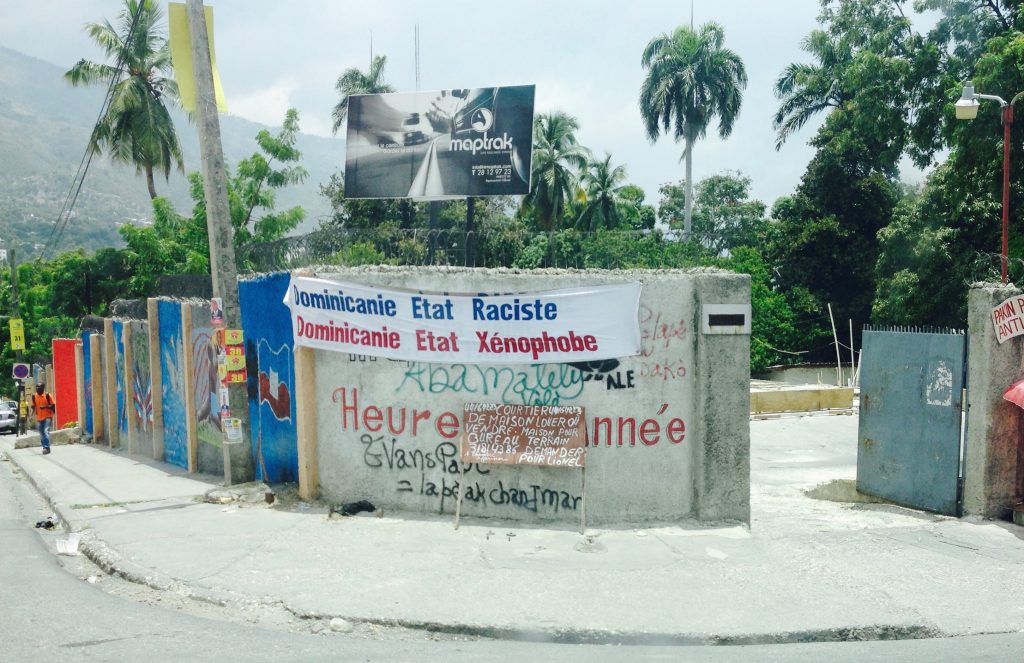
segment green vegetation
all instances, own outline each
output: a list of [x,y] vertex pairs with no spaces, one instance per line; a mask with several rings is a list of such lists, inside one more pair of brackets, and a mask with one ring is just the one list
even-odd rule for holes
[[[640,56],[645,76],[639,100],[641,120],[651,142],[664,133],[683,143],[688,176],[660,187],[656,201],[628,179],[628,169],[609,154],[597,159],[579,140],[579,119],[557,110],[535,117],[531,194],[525,197],[448,201],[431,206],[409,200],[346,200],[341,172],[319,184],[324,216],[319,231],[298,239],[286,238],[305,218],[304,206],[278,205],[278,195],[303,183],[297,114],[290,110],[279,132],[259,131],[252,156],[235,157],[229,179],[231,211],[240,269],[280,269],[309,264],[448,264],[487,267],[669,268],[714,267],[750,274],[754,315],[750,357],[754,371],[775,363],[833,359],[829,307],[840,325],[888,324],[965,326],[967,284],[997,275],[1001,203],[1002,137],[998,104],[983,104],[974,123],[954,122],[953,105],[965,80],[972,79],[978,91],[1009,97],[1024,88],[1024,19],[1020,3],[1003,1],[919,0],[912,7],[929,19],[916,22],[904,0],[822,0],[818,27],[802,42],[808,60],[787,65],[774,83],[778,104],[772,123],[779,150],[815,117],[824,121],[810,141],[815,152],[793,193],[768,203],[751,198],[751,180],[737,169],[692,182],[690,167],[694,145],[717,119],[719,135],[728,137],[738,115],[747,78],[741,58],[724,46],[724,31],[712,22],[695,30],[681,27],[652,39]],[[47,356],[50,337],[73,335],[82,315],[107,313],[111,299],[152,295],[160,276],[209,272],[204,201],[198,174],[189,176],[191,209],[180,213],[168,198],[152,199],[152,225],[120,228],[127,248],[71,252],[20,266],[19,275],[30,360]],[[172,150],[136,151],[131,123],[111,122],[94,136],[94,145],[166,173],[175,162]],[[366,73],[353,67],[338,77],[334,131],[344,124],[349,95],[392,90],[384,79],[385,57],[377,56]],[[1024,159],[1015,154],[1011,196],[1010,279],[1024,279]],[[899,181],[899,163],[906,158],[931,171],[923,187],[908,187]],[[160,80],[162,37],[154,32],[151,53],[133,55]],[[77,64],[79,82],[102,80],[103,65]],[[9,305],[8,275],[0,275],[0,307]],[[101,44],[117,32],[111,27],[89,27]],[[1024,127],[1013,126],[1013,145],[1024,145]],[[0,197],[0,223],[14,213]],[[0,359],[10,363],[14,354],[5,346]],[[127,91],[138,83],[128,78],[119,83]],[[168,159],[146,161],[158,151]],[[32,183],[18,182],[29,196]]]
[[684,216],[684,238],[689,238],[691,230],[692,160],[694,144],[706,135],[707,129],[714,118],[718,118],[720,137],[728,137],[739,114],[747,77],[742,59],[734,52],[724,47],[724,30],[716,23],[707,23],[696,31],[684,25],[677,27],[673,33],[659,35],[649,42],[642,55],[642,65],[648,72],[641,89],[639,105],[648,138],[654,143],[662,131],[684,141],[684,157],[686,164],[686,190]]
[[116,29],[107,21],[86,25],[86,31],[116,65],[96,63],[82,59],[64,75],[72,85],[113,85],[109,105],[92,133],[90,147],[96,153],[107,151],[113,159],[135,165],[138,170],[145,173],[150,199],[157,197],[154,181],[154,170],[161,170],[168,179],[173,165],[184,173],[184,165],[174,125],[165,102],[177,99],[177,83],[173,80],[169,44],[157,30],[162,14],[160,7],[151,0],[126,0]]

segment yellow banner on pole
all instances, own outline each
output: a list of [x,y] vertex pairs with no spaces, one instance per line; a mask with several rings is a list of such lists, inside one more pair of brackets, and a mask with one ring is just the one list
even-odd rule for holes
[[11,348],[14,350],[26,350],[23,319],[9,319],[10,334],[11,338]]
[[[171,55],[178,87],[179,98],[182,106],[187,112],[195,112],[196,100],[191,43],[185,3],[168,3],[168,18]],[[204,6],[217,109],[223,113],[228,111],[217,67],[214,44],[213,17],[213,7]]]

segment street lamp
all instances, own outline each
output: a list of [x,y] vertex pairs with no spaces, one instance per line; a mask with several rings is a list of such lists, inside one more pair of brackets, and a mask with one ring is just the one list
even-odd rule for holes
[[999,101],[1002,111],[1002,122],[1004,129],[1004,156],[1002,214],[1001,273],[1003,285],[1007,283],[1008,231],[1010,154],[1010,137],[1013,120],[1013,105],[1024,93],[1018,93],[1009,104],[999,96],[974,93],[973,81],[967,81],[963,88],[961,97],[955,104],[955,112],[957,120],[973,120],[977,115],[979,104],[979,99]]

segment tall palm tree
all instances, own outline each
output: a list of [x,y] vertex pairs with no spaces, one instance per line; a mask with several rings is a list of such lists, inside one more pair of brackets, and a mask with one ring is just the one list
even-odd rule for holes
[[622,193],[625,188],[626,170],[624,165],[611,167],[611,155],[606,153],[605,159],[591,162],[581,178],[581,182],[586,192],[586,201],[577,221],[577,227],[586,230],[593,230],[600,227],[614,228],[622,224],[624,217],[622,210]]
[[338,130],[345,121],[348,111],[348,98],[353,95],[390,93],[395,91],[393,87],[384,82],[383,72],[386,62],[386,55],[372,57],[368,72],[364,72],[355,67],[345,70],[337,80],[335,88],[342,95],[332,112],[333,124],[332,131],[336,134]]
[[816,64],[792,63],[786,67],[775,83],[775,95],[781,101],[773,120],[773,126],[777,132],[776,149],[779,150],[790,135],[801,128],[812,116],[826,109],[842,107],[853,96],[842,89],[840,72],[851,60],[853,56],[849,45],[838,41],[822,31],[816,29],[804,39],[800,47],[814,57]]
[[135,164],[137,171],[145,173],[150,197],[156,198],[153,172],[159,168],[168,179],[172,165],[185,172],[179,142],[167,106],[167,102],[176,103],[179,88],[173,79],[169,46],[159,24],[162,18],[160,6],[151,0],[126,0],[116,28],[108,21],[86,24],[85,30],[115,65],[80,60],[64,76],[72,85],[113,84],[112,95],[106,111],[97,124],[90,139],[90,148],[95,154],[107,150],[115,160]]
[[705,136],[711,120],[717,117],[719,134],[723,139],[730,135],[742,102],[742,92],[748,83],[743,60],[733,51],[724,47],[724,31],[720,25],[710,22],[695,30],[685,25],[653,38],[642,53],[642,65],[648,72],[641,88],[639,106],[648,138],[654,143],[662,131],[685,143],[686,182],[684,222],[684,237],[688,238],[691,230],[692,206],[692,156],[694,143]]
[[524,201],[525,206],[532,208],[535,212],[537,224],[544,230],[559,230],[567,201],[575,199],[578,189],[577,174],[585,169],[590,157],[589,150],[578,143],[575,134],[579,127],[577,119],[561,111],[546,114],[538,114],[534,123],[532,174],[532,189]]

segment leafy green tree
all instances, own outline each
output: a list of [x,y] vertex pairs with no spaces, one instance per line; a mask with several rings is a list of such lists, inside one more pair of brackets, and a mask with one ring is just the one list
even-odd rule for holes
[[263,129],[255,137],[260,151],[239,162],[229,188],[229,199],[236,246],[254,242],[268,242],[281,238],[294,229],[306,216],[301,205],[282,211],[275,211],[275,191],[284,187],[300,183],[307,177],[307,171],[298,164],[302,154],[294,147],[299,129],[298,112],[294,109],[288,109],[281,130],[276,136]]
[[[766,206],[762,201],[749,199],[750,178],[741,173],[729,171],[703,179],[697,183],[694,203],[692,233],[694,239],[712,255],[722,255],[739,246],[758,246],[765,231],[766,217]],[[662,196],[659,213],[663,222],[671,228],[678,228],[682,220],[682,213],[685,197],[685,182],[681,181],[677,184],[664,184],[660,189]]]
[[576,224],[577,228],[591,230],[602,227],[610,229],[616,228],[624,224],[626,215],[624,208],[623,192],[625,188],[626,170],[624,165],[611,166],[611,154],[606,154],[605,159],[589,162],[581,178],[581,183],[587,195]]
[[743,92],[747,83],[747,75],[741,57],[724,46],[724,29],[716,23],[708,23],[695,30],[683,25],[670,34],[666,33],[653,38],[644,49],[641,63],[647,74],[641,88],[639,105],[646,133],[653,144],[662,132],[673,134],[676,141],[683,139],[685,146],[683,156],[686,163],[686,202],[684,208],[684,236],[688,238],[691,230],[692,188],[692,155],[695,142],[704,137],[712,120],[717,117],[720,137],[728,137],[739,114]]
[[620,205],[619,209],[623,216],[626,228],[630,230],[653,230],[657,219],[657,209],[652,205],[645,203],[646,195],[642,188],[633,184],[627,184],[621,187],[619,194]]
[[386,64],[386,56],[381,55],[372,58],[369,69],[365,72],[355,67],[345,70],[337,80],[335,87],[341,97],[332,112],[333,123],[332,130],[335,135],[347,118],[349,97],[354,95],[388,93],[395,92],[394,88],[384,81],[384,68]]
[[72,85],[113,85],[110,103],[94,129],[90,141],[90,149],[95,153],[108,152],[115,160],[134,164],[139,172],[144,172],[151,200],[157,197],[154,181],[154,170],[161,170],[167,179],[173,165],[184,173],[184,166],[178,139],[166,104],[175,102],[178,92],[172,71],[169,47],[160,27],[162,15],[159,5],[151,0],[126,0],[116,29],[109,21],[87,24],[86,30],[108,58],[121,66],[93,62],[82,59],[64,75]]
[[543,230],[558,230],[561,226],[567,204],[579,197],[578,174],[586,168],[590,158],[589,150],[578,143],[575,134],[579,127],[577,119],[557,110],[553,113],[537,115],[534,126],[532,169],[532,188],[530,193],[524,197],[523,205],[526,210],[533,213],[536,226]]

